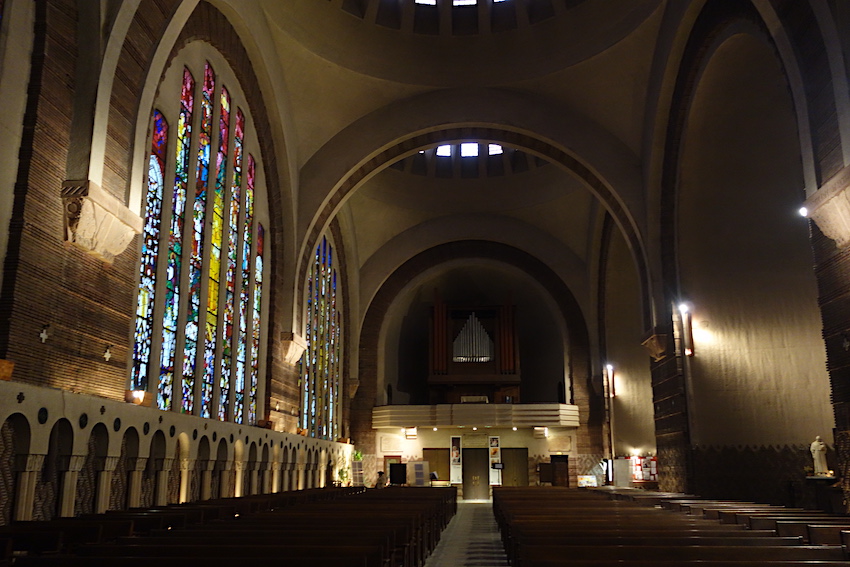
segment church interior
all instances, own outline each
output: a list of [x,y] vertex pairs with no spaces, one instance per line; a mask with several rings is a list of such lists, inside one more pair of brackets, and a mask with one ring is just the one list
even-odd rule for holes
[[850,494],[850,13],[850,3],[819,0],[0,0],[0,316],[0,524],[207,500],[335,487],[373,487],[379,482],[457,487],[460,500],[489,499],[494,487],[581,486],[640,488],[791,506],[827,501],[832,512],[847,513]]

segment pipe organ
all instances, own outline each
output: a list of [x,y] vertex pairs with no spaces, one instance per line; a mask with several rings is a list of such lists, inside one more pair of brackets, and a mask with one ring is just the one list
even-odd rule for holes
[[432,404],[449,403],[461,403],[468,401],[502,403],[518,403],[520,394],[520,378],[518,344],[516,337],[515,306],[508,302],[499,306],[477,306],[447,305],[437,295],[433,306],[430,321],[429,369],[428,378],[429,391]]

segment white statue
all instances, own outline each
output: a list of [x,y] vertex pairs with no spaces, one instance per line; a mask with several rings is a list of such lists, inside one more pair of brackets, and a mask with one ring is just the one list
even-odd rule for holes
[[816,438],[811,444],[810,449],[814,464],[814,476],[829,476],[829,471],[827,465],[826,455],[827,447],[820,436],[816,436]]

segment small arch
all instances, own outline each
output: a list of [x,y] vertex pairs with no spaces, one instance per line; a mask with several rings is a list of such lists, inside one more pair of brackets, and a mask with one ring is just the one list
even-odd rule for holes
[[14,519],[14,507],[18,502],[16,470],[20,469],[20,461],[26,458],[30,450],[31,433],[29,424],[25,416],[19,413],[15,413],[8,417],[0,428],[0,493],[6,496],[0,500],[0,525],[7,525]]
[[88,442],[87,451],[83,465],[78,474],[76,487],[74,515],[91,514],[97,511],[97,490],[99,471],[103,470],[103,465],[108,453],[108,433],[104,424],[98,423],[92,429]]
[[133,427],[128,427],[125,431],[122,437],[119,459],[113,472],[109,507],[110,510],[119,510],[126,509],[130,506],[128,500],[129,494],[129,480],[130,470],[134,470],[136,461],[139,455],[139,436],[137,430]]
[[33,520],[49,520],[59,515],[62,498],[61,489],[61,484],[63,473],[68,467],[73,449],[73,428],[67,419],[63,418],[58,420],[52,427],[48,443],[48,451],[45,457],[40,477],[36,486]]

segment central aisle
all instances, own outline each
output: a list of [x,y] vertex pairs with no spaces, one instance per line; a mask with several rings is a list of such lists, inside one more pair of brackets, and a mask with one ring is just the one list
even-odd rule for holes
[[425,567],[509,567],[508,563],[494,518],[491,501],[459,501],[457,514],[453,518],[443,533],[439,544],[425,563]]

